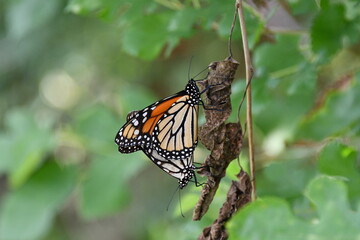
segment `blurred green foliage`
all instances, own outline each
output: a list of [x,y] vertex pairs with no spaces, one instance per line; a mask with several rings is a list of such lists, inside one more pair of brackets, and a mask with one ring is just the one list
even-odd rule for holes
[[[225,198],[227,190],[239,169],[235,161],[231,164],[209,211],[201,222],[190,221],[191,211],[199,194],[199,189],[192,186],[181,192],[182,208],[186,217],[181,218],[176,194],[167,213],[166,207],[177,185],[177,181],[163,173],[141,153],[125,155],[119,154],[113,140],[118,128],[124,123],[128,112],[138,109],[182,89],[187,81],[188,66],[191,56],[195,56],[190,75],[201,70],[209,63],[227,57],[227,39],[234,11],[234,1],[214,0],[154,0],[117,1],[113,0],[55,0],[51,1],[31,0],[4,0],[0,5],[0,240],[67,239],[174,239],[195,239],[203,229],[214,221]],[[245,4],[245,14],[256,73],[253,80],[253,110],[257,167],[257,182],[259,199],[242,209],[227,225],[231,239],[354,239],[360,235],[360,169],[359,154],[360,114],[360,5],[354,0],[334,0],[310,1],[293,0],[289,1],[274,1],[260,13],[251,5]],[[232,99],[235,109],[240,101],[245,87],[243,81],[235,81]],[[237,23],[233,43],[233,52],[243,66],[239,29]],[[207,152],[199,145],[195,157],[197,162],[202,162]],[[245,169],[248,165],[245,148],[240,160]],[[237,78],[242,79],[244,75],[242,67]],[[236,120],[235,110],[230,119]]]
[[294,216],[287,202],[280,198],[264,198],[253,203],[244,208],[239,214],[235,216],[231,225],[229,226],[230,230],[230,239],[299,239],[357,239],[359,232],[358,227],[360,223],[360,211],[355,211],[351,209],[347,200],[347,188],[343,181],[336,178],[321,176],[313,179],[305,190],[305,195],[312,203],[316,212],[316,216],[309,222]]

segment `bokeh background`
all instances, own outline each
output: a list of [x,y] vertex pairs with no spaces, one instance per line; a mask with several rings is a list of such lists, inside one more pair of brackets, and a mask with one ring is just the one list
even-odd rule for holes
[[[229,168],[208,214],[199,222],[191,221],[191,211],[199,195],[200,189],[190,185],[180,194],[184,219],[180,214],[178,196],[173,197],[168,212],[167,207],[178,182],[161,171],[141,153],[119,154],[113,141],[117,131],[124,123],[128,112],[139,109],[182,89],[187,84],[190,59],[193,55],[190,76],[194,76],[212,62],[228,57],[227,42],[234,10],[234,0],[132,0],[51,0],[2,0],[0,4],[0,240],[13,240],[178,239],[196,239],[204,227],[212,223],[226,196],[227,189],[239,168],[236,160]],[[227,225],[231,239],[360,239],[360,165],[359,150],[360,120],[360,4],[355,0],[309,0],[267,1],[255,0],[245,2],[245,12],[249,42],[256,71],[253,81],[253,110],[256,158],[258,200],[239,212]],[[235,27],[233,46],[234,57],[241,63],[233,89],[233,105],[236,110],[244,91],[244,69],[238,23]],[[208,152],[200,145],[195,154],[196,162],[202,162]],[[244,169],[248,169],[246,143],[239,159]],[[229,121],[236,121],[235,110]],[[200,123],[205,121],[201,113]]]

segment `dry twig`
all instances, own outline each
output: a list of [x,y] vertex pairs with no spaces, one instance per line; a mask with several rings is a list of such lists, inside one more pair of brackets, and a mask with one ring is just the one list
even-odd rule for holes
[[204,166],[199,172],[199,174],[206,175],[208,179],[203,189],[199,200],[193,212],[193,220],[200,220],[207,211],[215,195],[221,180],[225,175],[226,169],[232,160],[239,156],[242,144],[242,139],[243,135],[239,118],[237,123],[225,123],[231,112],[231,104],[230,100],[231,86],[235,72],[238,66],[238,62],[232,58],[231,43],[232,32],[234,28],[237,13],[239,15],[243,44],[246,69],[246,86],[247,110],[247,128],[249,136],[249,153],[251,177],[241,169],[240,173],[237,176],[239,181],[233,181],[227,195],[227,199],[220,210],[219,215],[212,225],[204,229],[198,239],[202,240],[227,239],[228,237],[225,227],[225,223],[242,207],[256,197],[255,188],[254,163],[254,153],[251,109],[251,80],[253,73],[249,51],[247,43],[246,29],[242,9],[242,0],[236,0],[236,10],[229,38],[229,57],[223,61],[215,62],[210,65],[210,70],[207,78],[202,85],[203,88],[210,88],[206,93],[206,103],[213,106],[218,106],[225,101],[222,111],[205,110],[206,123],[200,128],[199,137],[204,146],[211,151],[210,155],[206,158]]
[[203,88],[207,88],[210,84],[212,87],[206,92],[205,101],[208,105],[214,106],[217,108],[221,106],[222,111],[210,110],[205,110],[206,123],[200,127],[199,136],[200,140],[205,147],[211,151],[210,155],[206,158],[204,166],[198,173],[209,177],[202,190],[200,198],[194,209],[193,216],[193,220],[200,220],[207,211],[212,201],[220,182],[221,178],[225,176],[225,172],[228,165],[232,160],[238,157],[242,141],[242,133],[240,123],[225,123],[231,112],[231,103],[230,98],[231,88],[231,84],[234,78],[235,72],[238,66],[238,62],[231,58],[228,58],[223,61],[210,63],[210,70],[207,79],[201,84]]
[[252,106],[251,97],[252,99],[251,90],[251,78],[252,80],[254,70],[253,69],[247,39],[246,26],[244,18],[242,4],[242,0],[236,0],[236,6],[239,18],[241,32],[243,45],[245,63],[246,75],[246,82],[247,90],[246,88],[247,102],[247,106],[246,119],[248,136],[249,154],[250,168],[251,184],[252,188],[251,192],[252,200],[256,200],[255,170],[254,149],[253,138],[252,115]]
[[232,184],[228,192],[226,200],[219,212],[219,216],[212,225],[204,229],[202,233],[198,239],[201,240],[210,240],[214,239],[218,240],[223,239],[227,239],[228,235],[225,229],[225,224],[232,216],[237,210],[241,208],[248,203],[251,199],[251,185],[250,180],[248,175],[245,171],[241,170],[239,174],[237,175],[238,181],[232,181]]

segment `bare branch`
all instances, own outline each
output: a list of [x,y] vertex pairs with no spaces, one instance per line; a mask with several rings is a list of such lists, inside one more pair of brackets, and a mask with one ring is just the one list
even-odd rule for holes
[[232,181],[232,184],[227,194],[227,198],[225,202],[219,212],[219,216],[212,225],[204,229],[202,233],[198,239],[203,240],[227,239],[228,235],[224,226],[227,221],[241,208],[248,203],[251,199],[251,186],[250,179],[247,173],[241,169],[240,173],[237,175],[238,181]]
[[[226,60],[210,64],[210,68],[209,75],[201,87],[217,86],[209,89],[206,93],[206,102],[213,106],[218,106],[223,102],[225,102],[221,111],[205,110],[206,122],[200,129],[199,137],[204,146],[211,151],[210,155],[206,158],[204,166],[198,173],[207,176],[208,180],[202,190],[200,198],[194,209],[193,216],[193,220],[200,220],[207,211],[212,201],[229,164],[233,159],[237,158],[241,151],[243,133],[240,124],[240,120],[236,123],[225,123],[231,112],[230,89],[238,63],[232,58],[231,43],[231,38],[236,18],[234,17],[229,38],[229,56]],[[251,102],[251,82],[253,71],[247,41],[246,31],[241,0],[236,0],[236,11],[239,17],[242,36],[246,69],[246,87],[247,111],[247,128],[249,136],[249,153],[251,177],[243,170],[237,175],[239,181],[233,181],[227,195],[227,199],[220,210],[219,215],[212,225],[204,229],[202,233],[199,237],[200,240],[227,239],[228,235],[225,228],[225,224],[237,211],[251,200],[256,198],[255,186],[254,163],[254,153],[252,123]]]
[[251,181],[252,191],[252,200],[256,200],[256,194],[255,171],[255,166],[254,151],[253,136],[252,113],[252,103],[251,98],[252,100],[251,89],[251,80],[253,76],[254,68],[253,70],[247,39],[246,26],[244,18],[242,4],[242,0],[236,0],[236,6],[238,13],[240,25],[240,29],[242,34],[243,49],[245,61],[246,77],[246,83],[247,87],[246,91],[247,99],[247,108],[246,117],[248,137],[249,152],[250,170]]
[[232,160],[238,157],[242,143],[242,131],[239,123],[225,123],[231,112],[231,103],[230,99],[231,89],[231,84],[234,78],[235,73],[239,63],[232,58],[228,58],[223,61],[210,63],[210,70],[207,79],[200,85],[204,88],[211,86],[204,97],[205,102],[213,108],[222,108],[217,110],[205,110],[206,123],[200,127],[199,138],[203,145],[211,151],[210,155],[206,158],[204,166],[198,173],[209,177],[202,190],[200,198],[193,212],[193,220],[200,220],[207,211],[211,203],[219,185],[221,178],[225,176],[225,172],[227,167]]

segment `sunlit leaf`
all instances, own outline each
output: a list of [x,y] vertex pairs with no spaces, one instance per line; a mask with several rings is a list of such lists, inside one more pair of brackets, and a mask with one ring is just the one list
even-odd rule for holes
[[2,159],[3,171],[6,171],[9,175],[10,183],[12,187],[18,187],[25,182],[28,178],[39,166],[44,159],[47,153],[53,149],[55,144],[55,138],[52,134],[50,128],[46,126],[40,126],[41,123],[36,121],[31,113],[23,109],[18,109],[11,112],[9,112],[5,121],[8,131],[6,134],[0,134],[0,138],[2,139],[0,146],[4,159]]
[[329,142],[322,150],[319,157],[318,163],[318,167],[321,172],[328,175],[345,177],[348,181],[349,191],[350,200],[354,201],[360,199],[359,184],[360,186],[360,169],[357,163],[359,154],[356,150],[351,147],[341,144],[337,142]]
[[82,13],[80,14],[88,13],[91,11],[100,10],[98,9],[103,8],[103,6],[102,2],[104,2],[105,1],[97,0],[69,0],[67,4],[66,9],[67,11],[72,12],[78,14]]
[[[113,20],[119,16],[119,12],[123,9],[123,10],[127,9],[129,11],[134,9],[139,10],[139,9],[133,6],[137,4],[133,4],[131,5],[130,9],[127,1],[121,0],[116,1],[108,0],[69,0],[66,5],[65,10],[74,14],[80,14],[85,15],[95,13],[100,18],[108,20]],[[141,7],[146,8],[146,3]],[[132,2],[140,2],[135,0]],[[140,1],[144,3],[144,1]]]
[[356,21],[352,22],[346,19],[345,13],[345,9],[344,5],[340,4],[332,4],[330,0],[321,1],[321,10],[314,20],[311,29],[311,38],[312,50],[321,58],[320,61],[323,62],[328,62],[331,56],[332,56],[340,50],[343,45],[344,38],[347,38],[353,43],[357,42],[360,36],[359,33],[360,25]]
[[[134,22],[131,27],[127,28],[122,34],[122,39],[123,47],[124,51],[133,56],[137,56],[141,58],[146,60],[150,60],[154,58],[159,55],[167,40],[167,24],[170,19],[170,14],[151,14],[143,17]],[[152,33],[156,32],[156,34]]]

